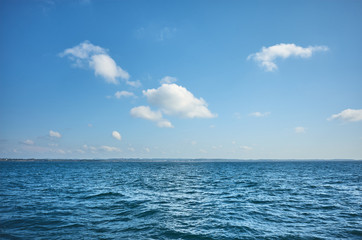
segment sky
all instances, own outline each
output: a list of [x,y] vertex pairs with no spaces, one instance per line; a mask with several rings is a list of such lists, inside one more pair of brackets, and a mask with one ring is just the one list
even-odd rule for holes
[[211,0],[141,1],[118,1],[2,0],[0,4],[0,158],[76,158],[82,159],[113,158],[211,158],[244,159],[362,159],[362,1],[353,0],[287,1],[215,1]]

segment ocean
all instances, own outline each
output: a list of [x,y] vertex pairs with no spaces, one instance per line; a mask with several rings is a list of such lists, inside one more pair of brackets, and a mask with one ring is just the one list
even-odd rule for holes
[[362,161],[333,161],[211,162],[138,162],[96,161],[40,161],[8,162],[2,161],[0,165],[0,239],[172,239],[289,239],[362,239]]

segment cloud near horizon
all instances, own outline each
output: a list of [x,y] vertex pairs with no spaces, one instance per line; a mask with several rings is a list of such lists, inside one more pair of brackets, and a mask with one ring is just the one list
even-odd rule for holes
[[94,70],[96,76],[102,76],[107,83],[117,84],[119,83],[118,78],[126,80],[126,83],[130,85],[134,84],[134,82],[128,81],[130,77],[128,73],[116,64],[116,62],[108,55],[107,50],[99,46],[94,45],[88,41],[85,41],[74,47],[66,49],[58,55],[61,57],[67,56],[70,60],[74,61],[74,67],[88,67]]
[[341,112],[337,114],[334,114],[326,120],[330,120],[339,119],[345,121],[353,122],[362,121],[362,109],[346,109]]
[[51,130],[50,129],[49,134],[50,137],[61,138],[61,134],[58,132]]
[[111,152],[121,152],[121,150],[119,148],[115,147],[114,147],[103,145],[104,146],[100,146],[99,149],[104,151]]
[[305,48],[298,46],[294,44],[289,44],[281,43],[268,47],[262,47],[261,51],[256,53],[250,54],[247,59],[249,60],[251,59],[258,63],[267,71],[274,71],[278,69],[278,67],[275,62],[276,58],[281,58],[285,59],[290,57],[294,57],[307,58],[311,57],[314,52],[321,51],[325,51],[330,50],[325,46],[309,46]]

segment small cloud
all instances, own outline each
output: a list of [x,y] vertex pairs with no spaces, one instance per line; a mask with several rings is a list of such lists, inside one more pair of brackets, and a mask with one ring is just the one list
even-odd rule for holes
[[197,143],[197,142],[193,140],[194,141],[191,141],[192,146],[193,145],[196,145]]
[[49,132],[49,136],[52,137],[57,138],[61,138],[61,134],[58,132],[51,130]]
[[113,137],[118,140],[121,141],[121,136],[119,132],[115,131],[113,131],[112,134]]
[[22,143],[26,145],[34,145],[34,141],[33,141],[29,139],[26,140],[22,142]]
[[127,82],[130,77],[128,73],[116,64],[116,62],[108,55],[107,50],[99,46],[93,45],[89,41],[85,41],[74,47],[66,49],[58,55],[61,57],[67,56],[70,60],[74,62],[73,66],[83,68],[88,67],[94,70],[96,76],[102,76],[107,83],[118,84],[118,78],[125,79]]
[[150,152],[150,149],[147,147],[146,148],[145,146],[144,151],[148,153]]
[[326,120],[330,120],[339,119],[345,121],[353,122],[362,121],[362,109],[347,109],[337,114],[334,114]]
[[135,149],[132,147],[128,147],[128,150],[132,152],[135,152]]
[[254,113],[250,113],[249,116],[258,117],[265,117],[271,114],[269,113],[271,112],[263,112],[265,113],[257,112],[252,112]]
[[121,152],[121,150],[120,149],[116,147],[112,147],[103,145],[103,146],[100,147],[100,149],[108,152]]
[[241,149],[247,151],[251,151],[252,149],[252,147],[246,146],[240,146]]
[[276,58],[281,58],[285,59],[293,56],[296,57],[307,58],[311,57],[314,52],[321,51],[327,51],[329,47],[323,46],[311,46],[304,48],[300,46],[293,44],[286,44],[282,43],[278,44],[268,47],[262,47],[261,51],[253,54],[249,55],[247,59],[249,60],[251,59],[259,63],[261,67],[262,67],[267,71],[274,71],[278,69],[278,68],[275,62]]
[[163,118],[162,113],[159,111],[153,111],[147,106],[140,106],[138,107],[132,108],[130,112],[131,116],[138,118],[141,118],[146,119],[151,121],[156,122],[159,127],[173,128],[173,125],[168,120],[164,119]]
[[169,84],[173,83],[177,81],[177,78],[168,76],[166,76],[160,80],[160,83],[163,84]]
[[126,80],[126,84],[133,87],[137,88],[141,86],[142,85],[140,81],[138,80],[134,81]]
[[135,97],[134,93],[126,91],[118,91],[113,95],[117,98],[120,99],[122,97]]
[[303,127],[299,126],[295,128],[295,133],[300,134],[301,133],[305,133],[306,131],[307,130]]
[[88,127],[92,128],[90,127],[93,127],[93,125],[89,123],[88,126]]

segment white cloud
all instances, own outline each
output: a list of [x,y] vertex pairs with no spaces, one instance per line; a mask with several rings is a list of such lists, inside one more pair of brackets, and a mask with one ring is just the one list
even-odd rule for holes
[[161,127],[173,128],[173,125],[168,120],[164,119],[163,118],[162,113],[159,111],[153,111],[147,106],[140,106],[131,109],[130,114],[134,117],[146,119],[157,123],[158,126]]
[[263,112],[265,113],[258,112],[254,112],[249,114],[250,116],[259,117],[265,117],[271,114],[269,113],[271,112]]
[[109,56],[105,54],[99,54],[97,55],[93,55],[90,60],[89,65],[90,67],[94,68],[95,72],[95,75],[99,75],[103,77],[108,83],[118,84],[118,82],[117,78],[127,79],[129,78],[129,74],[116,64],[116,62]]
[[246,146],[240,146],[241,149],[247,151],[251,151],[252,149],[252,147]]
[[103,145],[103,146],[100,147],[100,149],[108,152],[121,152],[121,150],[120,149],[116,147],[112,147]]
[[49,134],[50,137],[61,138],[61,134],[58,132],[51,130],[50,129]]
[[34,145],[34,141],[33,141],[29,139],[26,140],[22,142],[25,144],[28,145]]
[[328,120],[341,119],[341,120],[353,122],[362,121],[362,109],[347,109],[337,114],[333,114]]
[[118,140],[121,141],[121,136],[119,132],[115,131],[113,131],[112,134],[113,137]]
[[286,44],[282,43],[278,44],[268,47],[262,47],[261,51],[253,54],[249,55],[247,59],[251,59],[257,62],[267,71],[274,71],[278,68],[275,62],[276,58],[281,58],[285,59],[293,56],[295,57],[308,58],[312,56],[313,52],[322,51],[327,51],[329,47],[323,46],[309,46],[305,48],[298,46],[294,44]]
[[166,76],[160,80],[160,83],[163,84],[169,84],[173,83],[177,81],[177,78],[168,76]]
[[168,115],[175,115],[180,117],[189,118],[209,118],[216,117],[216,115],[212,114],[207,107],[207,103],[201,98],[199,99],[194,97],[192,93],[185,88],[176,84],[163,84],[157,89],[149,89],[142,92],[146,96],[149,103],[154,106],[159,107],[162,112]]
[[76,61],[80,59],[88,59],[91,57],[90,56],[98,54],[105,54],[106,52],[106,50],[98,46],[96,46],[92,44],[88,41],[84,41],[84,42],[72,48],[65,49],[62,53],[58,54],[62,57],[67,56],[72,60]]
[[138,80],[134,81],[126,80],[126,84],[136,88],[140,87],[142,85],[140,81]]
[[119,98],[124,97],[135,97],[134,93],[126,91],[117,91],[114,95],[115,97],[119,99]]
[[93,45],[89,41],[85,41],[72,48],[68,48],[58,55],[62,57],[66,56],[74,62],[74,66],[79,67],[85,67],[87,66],[91,68],[95,71],[95,75],[98,75],[104,78],[106,82],[114,84],[118,84],[118,78],[125,79],[128,85],[129,74],[116,64],[116,62],[108,55],[107,50],[101,47]]
[[299,126],[295,128],[295,133],[299,133],[297,134],[301,133],[305,133],[306,129],[303,127]]

